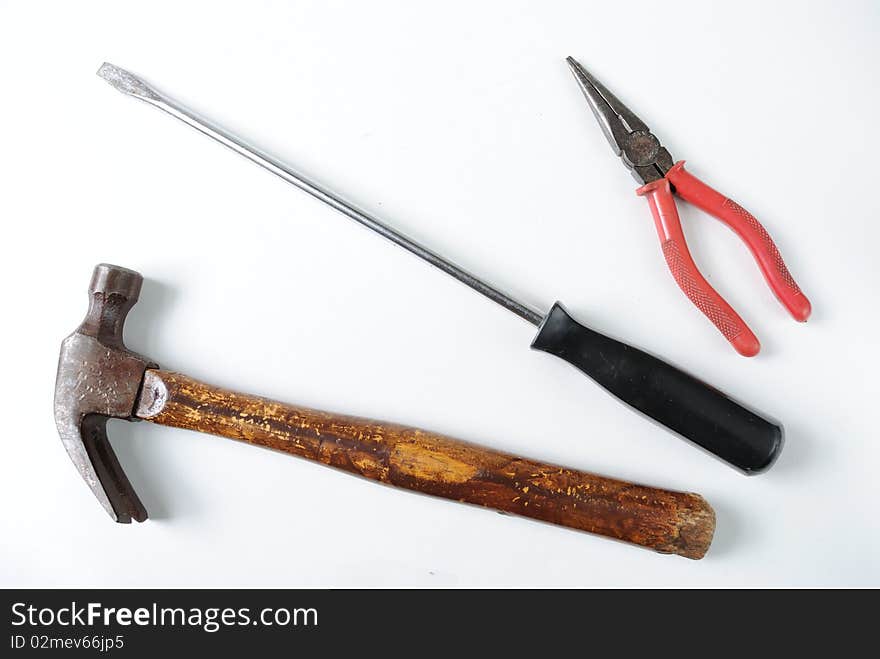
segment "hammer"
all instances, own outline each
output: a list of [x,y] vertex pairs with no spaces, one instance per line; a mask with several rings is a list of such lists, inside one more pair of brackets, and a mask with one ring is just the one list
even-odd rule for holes
[[114,521],[122,523],[147,520],[147,512],[134,491],[108,441],[106,423],[109,418],[141,420],[223,436],[315,461],[380,483],[563,526],[694,559],[702,558],[710,545],[715,525],[714,511],[701,496],[643,486],[507,454],[415,428],[283,404],[263,398],[220,389],[175,372],[162,370],[148,359],[128,350],[123,343],[123,326],[128,313],[138,299],[143,279],[138,272],[102,263],[94,268],[89,291],[89,307],[84,321],[61,345],[54,404],[55,421],[63,444],[83,478]]

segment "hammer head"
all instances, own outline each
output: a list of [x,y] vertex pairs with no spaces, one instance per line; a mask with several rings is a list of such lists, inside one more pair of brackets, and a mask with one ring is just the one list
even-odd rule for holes
[[101,264],[95,267],[89,289],[89,310],[81,325],[62,342],[57,375],[54,404],[55,421],[63,444],[78,470],[95,495],[113,519],[118,522],[144,521],[148,515],[124,473],[108,441],[106,427],[107,418],[134,420],[134,411],[145,370],[155,366],[144,358],[127,350],[123,343],[123,325],[128,312],[137,301],[143,279],[139,273],[116,266]]

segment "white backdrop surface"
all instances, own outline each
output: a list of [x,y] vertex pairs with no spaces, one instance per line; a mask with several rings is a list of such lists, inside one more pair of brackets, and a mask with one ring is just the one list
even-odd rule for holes
[[[878,304],[878,94],[880,10],[876,2],[633,2],[627,4],[575,2],[421,2],[0,3],[0,73],[4,135],[0,168],[2,240],[4,433],[0,490],[0,585],[295,586],[631,586],[878,585]],[[112,443],[153,518],[141,525],[113,525],[77,475],[56,436],[51,406],[58,345],[84,315],[89,272],[101,260],[138,269],[148,280],[127,325],[126,344],[162,364],[219,385],[320,408],[404,422],[536,458],[658,486],[700,492],[719,515],[715,544],[700,563],[664,556],[571,531],[384,488],[314,464],[220,439],[146,424],[111,423]],[[489,280],[544,310],[557,298],[591,326],[662,355],[787,424],[787,447],[770,473],[747,479],[627,410],[570,366],[530,349],[530,326],[326,207],[145,104],[116,93],[93,73],[104,60],[126,67]],[[704,273],[759,334],[764,351],[751,361],[738,356],[679,292],[665,268],[646,203],[605,142],[563,60],[576,56],[649,123],[675,157],[688,159],[689,169],[754,212],[769,229],[815,309],[806,326],[791,320],[764,284],[745,247],[716,221],[681,203],[687,238]]]

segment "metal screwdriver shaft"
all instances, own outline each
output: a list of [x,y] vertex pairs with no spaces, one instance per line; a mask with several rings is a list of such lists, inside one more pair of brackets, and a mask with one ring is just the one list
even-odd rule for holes
[[313,196],[354,220],[393,242],[419,257],[534,325],[539,327],[545,316],[494,287],[401,233],[266,153],[184,107],[173,99],[157,91],[140,78],[125,70],[105,62],[96,73],[118,90],[152,104]]

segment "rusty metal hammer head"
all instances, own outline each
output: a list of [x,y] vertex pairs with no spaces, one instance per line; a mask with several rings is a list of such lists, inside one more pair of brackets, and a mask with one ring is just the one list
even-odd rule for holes
[[109,418],[134,419],[134,411],[145,370],[154,366],[149,360],[127,350],[123,343],[123,327],[126,316],[137,300],[143,280],[139,273],[113,265],[101,264],[95,267],[89,289],[89,310],[81,325],[62,342],[57,375],[54,404],[55,421],[64,446],[79,471],[95,495],[113,519],[118,522],[144,521],[148,515],[124,473],[108,441],[105,424]]

